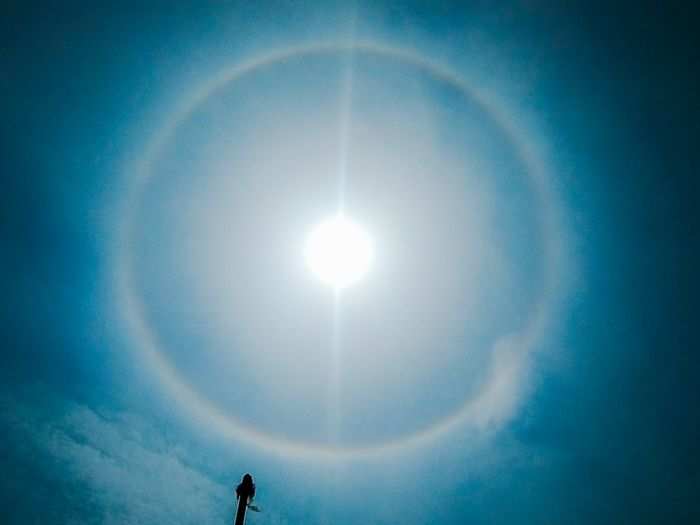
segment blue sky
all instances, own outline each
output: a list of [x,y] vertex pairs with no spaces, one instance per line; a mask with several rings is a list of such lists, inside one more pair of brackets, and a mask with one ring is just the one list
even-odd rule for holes
[[[8,7],[0,25],[3,83],[1,138],[3,283],[0,421],[4,438],[2,504],[5,523],[224,523],[233,520],[233,488],[246,470],[255,475],[262,513],[249,516],[249,523],[415,523],[694,522],[698,516],[697,344],[692,326],[697,152],[697,48],[689,13],[679,6],[554,7],[543,2],[478,3],[219,3],[166,8],[37,5]],[[377,260],[365,282],[343,294],[340,308],[294,257],[308,226],[337,208],[339,191],[347,208],[377,239]],[[212,82],[237,66],[286,48],[340,40],[374,45],[300,54],[262,66],[211,89]],[[467,406],[463,416],[430,438],[393,446],[443,423]],[[173,367],[178,381],[164,381],[163,361]],[[123,285],[124,260],[129,260],[127,301]],[[349,450],[330,459],[314,450]]]

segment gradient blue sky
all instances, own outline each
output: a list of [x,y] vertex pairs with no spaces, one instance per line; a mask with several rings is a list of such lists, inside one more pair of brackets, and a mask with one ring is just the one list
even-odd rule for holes
[[[444,3],[346,3],[278,2],[187,4],[165,7],[6,5],[0,12],[1,115],[0,142],[2,261],[2,349],[0,421],[4,441],[0,515],[4,523],[224,523],[232,520],[232,490],[244,471],[255,474],[262,513],[249,516],[250,524],[338,523],[695,523],[700,515],[696,495],[700,487],[697,338],[693,327],[697,227],[698,44],[691,13],[679,3],[663,7],[636,3],[602,7],[580,1],[565,8],[538,2],[452,4]],[[566,252],[565,290],[549,332],[536,351],[512,411],[476,434],[460,428],[432,444],[392,457],[328,462],[281,456],[223,436],[179,406],[141,358],[125,325],[114,283],[114,261],[124,197],[132,182],[127,169],[143,155],[143,148],[187,94],[224,68],[275,49],[352,35],[421,54],[445,64],[513,113],[528,141],[543,154],[557,204]],[[384,405],[375,403],[371,430],[349,435],[363,441],[402,432],[412,419],[382,420]],[[241,410],[255,425],[281,432],[270,419],[277,396],[262,392]],[[428,381],[410,403],[424,419],[439,417],[441,404]],[[177,339],[179,324],[166,316],[160,326]],[[288,431],[294,436],[316,439],[306,424]],[[153,311],[167,314],[166,301],[151,300]],[[194,373],[190,380],[205,385],[210,376]],[[514,300],[523,309],[529,304],[525,295]],[[447,381],[438,366],[435,382]]]

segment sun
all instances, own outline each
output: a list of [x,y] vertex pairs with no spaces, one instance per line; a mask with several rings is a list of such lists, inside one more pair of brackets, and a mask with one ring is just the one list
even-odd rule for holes
[[368,271],[373,259],[373,244],[368,234],[358,225],[343,215],[337,215],[321,223],[312,230],[307,239],[304,253],[307,264],[314,274],[324,283],[338,289],[345,288],[358,282]]

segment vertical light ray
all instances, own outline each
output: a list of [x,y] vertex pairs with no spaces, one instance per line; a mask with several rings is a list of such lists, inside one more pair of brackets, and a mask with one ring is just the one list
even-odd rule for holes
[[338,178],[337,185],[338,213],[343,215],[345,208],[345,197],[347,185],[347,173],[349,142],[349,135],[351,126],[352,96],[352,88],[354,73],[354,51],[351,46],[345,53],[345,63],[343,68],[341,81],[339,131],[339,144],[337,174]]
[[342,334],[340,288],[335,288],[333,298],[333,316],[331,340],[331,357],[328,390],[328,439],[330,444],[338,444],[340,439],[341,413],[340,399],[341,393]]
[[[349,47],[343,56],[344,62],[341,73],[339,112],[339,143],[337,174],[337,190],[338,214],[343,215],[345,211],[347,182],[348,158],[352,111],[352,88],[354,72],[354,50],[356,15],[352,14],[349,31]],[[328,438],[330,444],[338,444],[340,439],[341,421],[341,398],[342,386],[341,382],[342,348],[341,290],[337,287],[334,291],[333,304],[333,318],[331,348],[331,361],[328,390]]]

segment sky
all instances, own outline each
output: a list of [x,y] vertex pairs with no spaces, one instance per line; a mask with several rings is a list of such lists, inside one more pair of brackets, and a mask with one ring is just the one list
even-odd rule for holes
[[[2,259],[0,426],[3,435],[0,505],[3,523],[232,523],[236,486],[245,471],[254,474],[261,513],[248,515],[249,524],[696,523],[700,517],[700,424],[694,282],[697,229],[698,44],[691,11],[681,3],[572,3],[276,2],[179,2],[175,5],[9,3],[0,8],[0,146]],[[320,283],[303,264],[304,239],[317,223],[341,210],[366,229],[376,247],[372,266],[363,281],[339,294]]]

